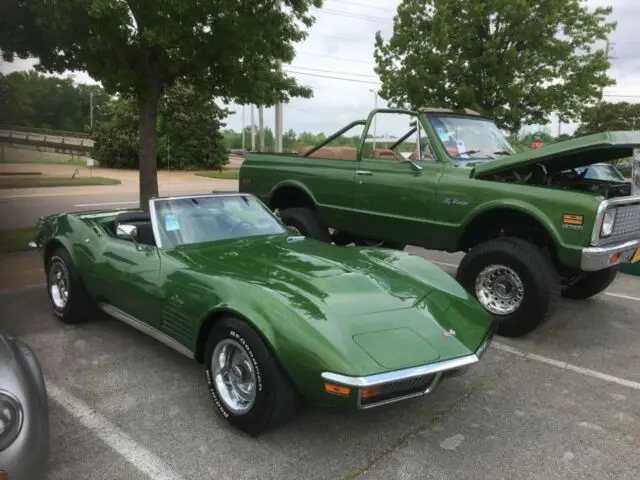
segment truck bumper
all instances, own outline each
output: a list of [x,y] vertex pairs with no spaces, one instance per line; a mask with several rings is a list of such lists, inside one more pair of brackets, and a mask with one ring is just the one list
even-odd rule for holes
[[610,245],[595,247],[587,247],[582,250],[581,267],[582,271],[595,271],[604,269],[615,265],[627,263],[633,263],[640,260],[640,239],[638,239]]

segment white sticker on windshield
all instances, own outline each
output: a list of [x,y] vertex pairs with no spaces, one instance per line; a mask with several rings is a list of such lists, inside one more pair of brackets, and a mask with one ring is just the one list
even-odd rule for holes
[[463,158],[469,158],[467,154],[464,152],[466,152],[466,148],[463,140],[456,140],[456,145],[458,152],[459,155]]
[[174,214],[165,214],[164,216],[165,230],[168,231],[174,231],[179,230],[179,223],[176,215]]

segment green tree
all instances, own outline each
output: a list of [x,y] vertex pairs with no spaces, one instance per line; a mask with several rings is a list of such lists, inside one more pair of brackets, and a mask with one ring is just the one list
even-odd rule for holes
[[46,76],[33,70],[0,75],[0,124],[28,127],[55,129],[78,132],[89,132],[91,96],[93,93],[94,121],[99,119],[102,106],[111,98],[99,85],[76,84],[71,77],[61,78],[53,76]]
[[584,110],[581,117],[581,122],[576,131],[576,135],[584,135],[606,131],[623,130],[634,130],[640,128],[640,105],[626,102],[611,103],[609,102],[603,102],[585,109]]
[[222,121],[228,114],[228,110],[219,108],[215,103],[212,98],[188,85],[178,83],[169,89],[161,102],[159,135],[162,141],[158,153],[161,158],[170,159],[174,162],[174,166],[181,169],[208,169],[221,168],[228,163],[228,157],[224,142],[224,137],[220,130],[223,125]]
[[402,0],[398,8],[392,38],[387,43],[377,32],[375,43],[375,69],[383,83],[379,94],[394,104],[414,108],[433,106],[474,109],[495,118],[500,127],[516,133],[522,125],[545,122],[550,112],[559,111],[564,121],[576,119],[583,105],[599,97],[601,88],[616,83],[606,75],[609,64],[603,51],[593,48],[594,41],[604,40],[615,27],[615,22],[606,22],[611,9],[599,7],[591,11],[585,6],[586,0],[496,0],[478,1],[456,0]]
[[[228,113],[226,109],[220,109],[210,97],[185,84],[178,83],[167,90],[159,102],[157,162],[161,168],[184,169],[210,169],[221,168],[229,161],[221,129],[224,125],[221,121]],[[104,119],[96,124],[92,137],[95,143],[93,156],[104,166],[115,168],[139,168],[139,116],[135,98],[123,97],[110,102],[105,108]]]
[[214,96],[242,104],[260,104],[268,106],[295,96],[311,97],[311,90],[300,86],[278,68],[278,62],[290,62],[294,57],[294,43],[306,38],[304,27],[310,27],[314,20],[307,12],[311,6],[321,7],[321,0],[281,0],[283,8],[277,10],[273,1],[235,0],[206,0],[199,2],[184,0],[168,0],[161,2],[144,2],[140,0],[57,0],[53,9],[50,0],[7,0],[0,3],[0,46],[5,60],[11,61],[16,55],[22,58],[33,56],[39,59],[38,69],[47,72],[86,71],[93,78],[101,82],[108,92],[129,95],[135,99],[139,112],[140,152],[140,199],[142,208],[147,208],[147,198],[158,193],[156,151],[158,102],[166,89],[181,80]]

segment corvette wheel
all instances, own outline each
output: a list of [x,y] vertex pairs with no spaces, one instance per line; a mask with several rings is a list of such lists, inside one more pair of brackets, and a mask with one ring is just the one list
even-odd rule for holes
[[290,380],[258,334],[245,322],[233,317],[226,317],[215,323],[209,335],[205,356],[205,372],[210,392],[215,408],[219,415],[237,428],[251,435],[256,435],[264,431],[285,423],[291,419],[297,410],[298,393]]
[[87,321],[95,312],[95,305],[85,288],[78,274],[74,263],[66,249],[58,247],[47,260],[47,288],[50,304],[53,312],[63,323],[75,324]]

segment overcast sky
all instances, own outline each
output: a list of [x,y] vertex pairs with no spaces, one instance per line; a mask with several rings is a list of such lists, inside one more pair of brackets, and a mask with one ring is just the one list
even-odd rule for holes
[[[297,57],[291,64],[284,67],[289,73],[314,90],[314,97],[310,99],[295,99],[283,107],[283,127],[285,131],[291,128],[297,131],[331,132],[354,120],[365,117],[374,105],[374,94],[371,90],[379,87],[378,77],[373,70],[374,33],[380,30],[386,40],[391,36],[393,26],[392,22],[399,0],[325,0],[323,8],[314,12],[316,23],[311,27],[308,38],[297,46]],[[609,73],[618,81],[616,85],[605,90],[609,101],[640,101],[640,37],[637,33],[640,23],[640,0],[588,0],[590,6],[613,5],[612,18],[619,23],[610,39],[613,44],[611,51],[613,66]],[[238,111],[226,120],[228,126],[238,131],[242,125],[242,106],[230,106]],[[19,60],[12,64],[3,64],[1,68],[2,73],[30,68],[34,62]],[[274,108],[265,109],[265,126],[274,128]],[[79,82],[92,82],[86,74],[76,72],[75,76]],[[572,133],[576,126],[564,124],[561,132]],[[555,119],[551,119],[550,126],[555,135],[558,129]],[[245,106],[245,122],[249,125],[250,107]],[[378,97],[378,106],[386,106],[385,102]],[[254,113],[256,124],[258,120],[257,108]]]

